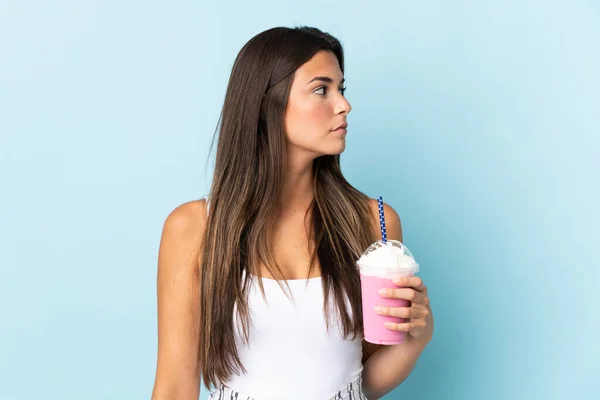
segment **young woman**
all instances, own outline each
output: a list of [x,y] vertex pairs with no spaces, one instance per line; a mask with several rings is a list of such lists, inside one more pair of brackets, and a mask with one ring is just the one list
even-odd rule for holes
[[[383,308],[382,314],[409,318],[409,322],[387,327],[407,332],[405,344],[390,346],[371,345],[363,340],[360,278],[354,263],[368,245],[379,239],[378,204],[350,185],[340,171],[340,155],[346,147],[347,117],[352,108],[344,96],[344,62],[342,46],[334,37],[315,28],[274,28],[256,35],[241,49],[233,66],[221,116],[214,176],[208,197],[183,204],[174,209],[164,222],[158,262],[158,357],[153,399],[198,399],[201,377],[211,390],[210,399],[237,398],[307,400],[379,398],[406,379],[433,334],[433,321],[426,288],[418,277],[412,277],[381,296],[411,300],[411,307]],[[401,223],[396,211],[384,204],[389,239],[402,240]]]

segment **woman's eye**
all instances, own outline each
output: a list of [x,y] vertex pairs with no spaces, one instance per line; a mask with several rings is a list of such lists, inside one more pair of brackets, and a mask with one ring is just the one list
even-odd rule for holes
[[[326,95],[327,93],[327,88],[326,86],[322,86],[314,90],[314,94],[315,93],[319,95]],[[341,87],[338,89],[343,96],[346,90],[346,87]]]

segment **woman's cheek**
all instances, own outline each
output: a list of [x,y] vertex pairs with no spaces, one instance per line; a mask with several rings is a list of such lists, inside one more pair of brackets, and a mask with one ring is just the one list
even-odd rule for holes
[[308,112],[306,121],[310,121],[310,123],[316,131],[329,130],[333,127],[332,126],[333,113],[330,107],[323,104],[317,104],[312,107]]

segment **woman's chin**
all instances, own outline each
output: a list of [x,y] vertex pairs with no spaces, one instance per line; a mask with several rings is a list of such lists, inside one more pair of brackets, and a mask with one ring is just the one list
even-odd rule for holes
[[323,147],[315,152],[318,154],[317,157],[323,156],[334,155],[339,155],[344,152],[346,148],[346,144],[345,140],[341,142],[333,144],[331,142],[327,147]]
[[337,148],[333,153],[333,155],[338,155],[344,152],[346,148],[346,142],[344,139],[343,141]]
[[333,141],[329,142],[327,147],[324,152],[325,154],[330,155],[338,155],[344,152],[346,148],[346,142],[345,138],[336,138],[336,140],[331,140]]

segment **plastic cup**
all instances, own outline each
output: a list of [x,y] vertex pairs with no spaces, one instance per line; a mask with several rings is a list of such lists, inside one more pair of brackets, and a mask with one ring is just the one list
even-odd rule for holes
[[[384,345],[392,345],[404,343],[405,332],[392,330],[384,326],[385,322],[404,323],[407,319],[377,314],[374,310],[375,306],[408,307],[412,304],[408,300],[387,298],[381,296],[378,291],[383,288],[400,288],[393,283],[394,278],[415,275],[418,271],[418,266],[408,248],[399,241],[393,240],[387,240],[387,244],[380,241],[374,243],[367,248],[357,263],[360,273],[361,283],[364,335],[367,342]],[[393,251],[383,250],[389,256],[369,257],[371,253],[375,252],[385,246],[397,247]],[[397,257],[391,255],[399,253],[403,254],[399,262]],[[411,257],[408,260],[405,256]]]

